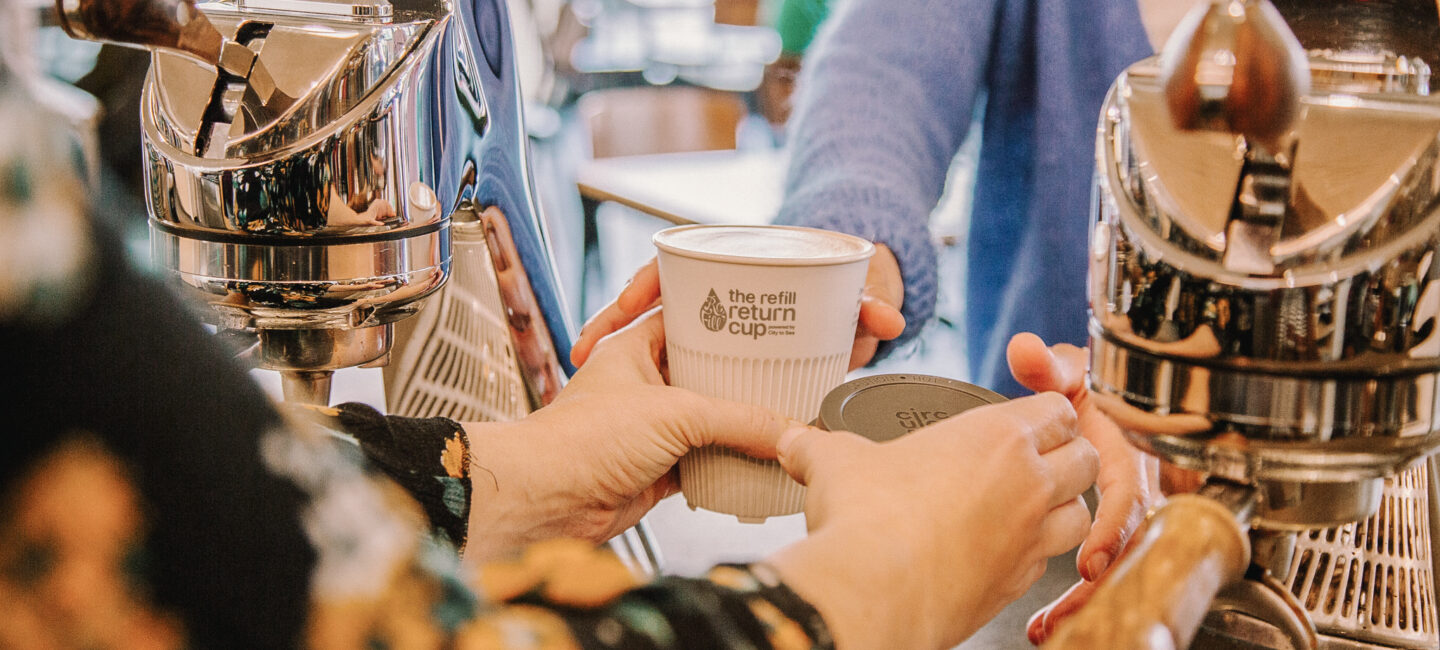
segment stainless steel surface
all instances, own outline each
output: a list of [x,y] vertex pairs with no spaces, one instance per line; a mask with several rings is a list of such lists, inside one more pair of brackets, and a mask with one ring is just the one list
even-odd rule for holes
[[[218,28],[230,38],[246,41],[258,54],[257,61],[272,71],[276,91],[295,98],[294,105],[272,123],[231,124],[235,114],[221,102],[217,104],[215,72],[187,57],[157,50],[151,85],[141,106],[154,130],[149,139],[203,158],[249,158],[271,154],[287,158],[308,155],[328,156],[332,163],[346,162],[345,173],[357,175],[350,188],[357,192],[379,188],[371,177],[387,175],[386,165],[415,167],[423,141],[413,136],[429,134],[434,125],[412,123],[417,116],[444,119],[453,126],[483,133],[486,111],[474,60],[475,55],[458,52],[455,40],[444,36],[456,27],[439,0],[411,21],[388,20],[362,21],[284,13],[257,15],[220,2],[202,5]],[[446,101],[416,101],[436,89],[415,87],[424,83],[444,83],[444,91],[461,95]],[[442,118],[434,113],[459,109],[459,113]],[[387,197],[392,206],[401,206],[394,195]],[[400,193],[408,190],[408,183],[393,188]],[[371,126],[366,120],[382,120]],[[445,60],[447,54],[461,59]]]
[[1344,481],[1381,477],[1411,463],[1437,445],[1435,380],[1440,369],[1440,339],[1434,338],[1440,296],[1433,256],[1440,230],[1434,182],[1440,103],[1408,94],[1310,95],[1296,130],[1297,153],[1291,168],[1292,191],[1280,239],[1267,250],[1272,271],[1260,275],[1224,265],[1230,209],[1245,165],[1243,137],[1176,131],[1166,119],[1154,59],[1133,66],[1117,83],[1101,122],[1098,221],[1091,248],[1092,387],[1113,417],[1136,432],[1142,445],[1176,455],[1177,463],[1215,471],[1235,480]]
[[517,361],[498,280],[485,238],[473,236],[472,229],[456,229],[453,243],[452,274],[446,284],[416,317],[395,323],[394,362],[384,368],[387,407],[391,413],[416,417],[444,416],[459,421],[513,421],[524,417],[533,407]]
[[[539,406],[555,396],[569,366],[570,327],[533,190],[505,0],[399,0],[235,0],[194,5],[190,0],[59,0],[72,36],[150,47],[155,55],[140,103],[154,254],[159,265],[210,306],[209,318],[222,328],[258,330],[260,366],[281,371],[286,398],[326,404],[332,369],[388,361],[394,323],[411,315],[444,284],[451,271],[451,215],[462,208],[480,215],[474,229],[496,266],[475,271],[498,277],[500,299],[511,336],[500,356],[518,365]],[[651,544],[637,545],[652,572],[660,566]]]
[[[1266,0],[1213,0],[1192,11],[1160,57],[1136,63],[1118,79],[1102,111],[1097,141],[1096,226],[1090,247],[1091,389],[1096,403],[1122,426],[1133,443],[1179,466],[1219,480],[1255,486],[1254,537],[1274,540],[1281,532],[1333,527],[1300,534],[1286,573],[1291,591],[1330,634],[1321,647],[1363,647],[1365,638],[1412,647],[1434,648],[1433,561],[1427,537],[1435,520],[1400,506],[1382,480],[1412,466],[1440,446],[1440,269],[1434,260],[1440,240],[1440,101],[1430,96],[1430,66],[1440,52],[1440,10],[1429,0],[1279,0],[1277,13]],[[1330,554],[1319,563],[1312,541],[1342,538],[1366,519],[1372,546],[1418,553],[1404,570]],[[1237,641],[1264,625],[1230,611],[1210,621]],[[1331,621],[1335,607],[1374,614],[1368,625]],[[1378,624],[1399,626],[1423,636],[1385,637],[1371,633]],[[1249,639],[1260,645],[1282,645],[1272,628]],[[1277,544],[1271,557],[1255,559],[1275,569],[1287,553]],[[1288,620],[1283,607],[1272,606],[1261,617]]]
[[1289,590],[1299,598],[1321,632],[1396,647],[1433,649],[1440,646],[1437,630],[1432,548],[1434,520],[1429,517],[1429,470],[1423,463],[1387,480],[1383,504],[1375,515],[1367,520],[1325,530],[1313,530],[1299,535],[1296,552],[1287,574]]
[[311,328],[364,327],[392,322],[413,312],[447,277],[450,246],[450,231],[443,229],[404,239],[346,240],[330,245],[293,245],[269,243],[260,238],[236,238],[220,241],[191,238],[151,221],[152,256],[159,267],[168,269],[195,296],[210,302],[212,321],[226,328]]
[[1365,518],[1376,511],[1382,501],[1383,479],[1371,479],[1346,482],[1318,481],[1281,481],[1265,479],[1258,482],[1263,502],[1256,519],[1257,524],[1273,529],[1305,530],[1321,526],[1336,526]]
[[451,255],[451,214],[461,206],[496,207],[508,215],[514,241],[508,259],[527,287],[502,292],[509,313],[521,313],[510,301],[530,294],[523,308],[549,346],[550,363],[527,362],[543,390],[554,393],[566,369],[570,329],[531,188],[518,90],[503,0],[456,3],[441,0],[241,0],[193,5],[187,0],[128,0],[122,3],[62,0],[73,34],[152,47],[155,59],[142,98],[142,123],[155,257],[182,285],[211,305],[210,319],[221,327],[261,331],[260,357],[267,368],[311,372],[386,359],[390,343],[387,325],[413,314],[447,280]]
[[[1320,633],[1319,648],[1367,649],[1388,648],[1433,649],[1440,645],[1440,637],[1436,636],[1437,612],[1433,587],[1435,522],[1426,503],[1434,490],[1424,463],[1386,480],[1384,503],[1374,517],[1339,527],[1281,534],[1264,532],[1265,537],[1295,539],[1295,546],[1276,575],[1287,576],[1281,589],[1298,601],[1299,612],[1312,620]],[[1208,650],[1227,648],[1281,648],[1294,646],[1294,635],[1282,631],[1289,617],[1219,599],[1193,647]]]
[[1323,52],[1310,59],[1311,86],[1333,92],[1392,93],[1428,94],[1430,85],[1431,69],[1425,60],[1396,54],[1390,51],[1376,52],[1341,51],[1337,52]]
[[[1276,626],[1243,613],[1232,611],[1215,611],[1208,616],[1191,646],[1191,650],[1284,650],[1294,647],[1289,639]],[[1318,638],[1318,650],[1393,650],[1391,646],[1385,646],[1372,643],[1321,634]]]
[[393,8],[389,0],[236,0],[242,8],[258,10],[270,10],[300,13],[308,13],[359,18],[387,18],[393,14]]
[[1305,610],[1290,592],[1267,571],[1252,565],[1251,570],[1246,578],[1228,586],[1217,595],[1211,606],[1211,611],[1218,613],[1230,612],[1243,614],[1266,622],[1277,630],[1285,644],[1293,648],[1318,648],[1320,644],[1316,628],[1307,615]]
[[309,404],[328,405],[333,377],[333,371],[307,371],[287,370],[281,372],[283,398],[289,402]]
[[479,211],[466,204],[454,214],[455,273],[414,327],[419,338],[404,346],[397,366],[387,371],[387,398],[393,412],[416,416],[444,416],[459,420],[513,420],[550,402],[559,392],[563,372],[536,298],[525,275],[507,219],[497,207]]
[[1437,617],[1437,625],[1440,625],[1440,569],[1433,565],[1440,564],[1440,453],[1432,456],[1428,459],[1429,479],[1429,495],[1428,495],[1432,568],[1433,587],[1431,592],[1436,599]]
[[[484,108],[446,120],[437,112],[458,104],[484,106],[479,86],[459,85],[466,98],[439,103],[424,97],[452,65],[437,44],[456,20],[438,3],[398,24],[351,22],[349,13],[327,16],[287,6],[265,7],[265,11],[214,2],[203,7],[226,44],[215,71],[185,56],[158,49],[142,100],[142,123],[152,219],[152,246],[158,263],[213,306],[212,319],[222,327],[260,330],[262,365],[288,373],[286,387],[308,385],[307,398],[325,402],[316,373],[385,359],[391,340],[388,324],[412,314],[445,281],[450,269],[448,208],[460,199],[454,183],[444,205],[431,188],[442,187],[442,176],[475,175],[473,162],[446,160],[435,151],[433,128],[439,122],[480,138],[486,128]],[[249,96],[288,98],[280,111],[264,114],[237,109]],[[466,39],[449,38],[450,48]]]
[[269,370],[320,372],[371,364],[384,359],[391,346],[392,330],[389,324],[352,328],[307,328],[287,329],[273,328],[260,330],[257,357],[258,366]]

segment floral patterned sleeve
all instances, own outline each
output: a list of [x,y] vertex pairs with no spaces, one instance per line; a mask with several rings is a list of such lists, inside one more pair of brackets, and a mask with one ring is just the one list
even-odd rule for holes
[[535,647],[629,648],[772,648],[783,650],[834,647],[816,611],[790,591],[763,565],[726,565],[713,568],[705,579],[665,578],[646,584],[640,583],[612,553],[575,540],[555,540],[534,545],[515,560],[489,564],[479,570],[479,581],[486,594],[506,604],[485,614],[463,631],[458,647],[508,647],[503,645],[468,645],[472,640],[505,638],[501,631],[522,634],[539,643]]
[[[307,582],[273,581],[274,593],[308,592],[308,610],[294,646],[322,649],[687,649],[772,648],[780,650],[834,647],[817,612],[787,588],[765,565],[723,565],[699,579],[669,577],[643,583],[613,553],[573,539],[537,543],[512,558],[466,571],[435,514],[447,519],[462,514],[450,479],[465,480],[449,457],[463,453],[464,438],[452,421],[384,417],[366,407],[349,405],[318,413],[343,433],[367,440],[357,449],[294,419],[261,435],[254,461],[276,477],[293,482],[303,495],[299,512],[277,506],[275,518],[297,517],[314,554]],[[145,460],[127,457],[103,437],[82,433],[59,437],[0,492],[0,648],[119,648],[252,647],[242,642],[214,644],[209,608],[178,609],[156,598],[147,582],[175,569],[162,561],[149,537],[160,528],[187,525],[183,520],[147,520],[147,496],[134,479]],[[385,444],[403,439],[437,461],[428,469],[384,463]],[[212,579],[230,583],[255,579],[218,560]],[[255,539],[234,539],[241,547],[271,533],[259,529]],[[391,481],[381,473],[402,475],[404,482]],[[418,505],[414,496],[432,500],[429,507]],[[249,635],[232,629],[230,640]],[[201,577],[168,575],[169,580]]]
[[[451,421],[388,418],[354,404],[303,418],[282,416],[228,353],[193,320],[191,307],[129,262],[119,236],[84,216],[73,175],[60,172],[76,151],[52,139],[54,129],[10,99],[0,82],[0,107],[18,138],[0,139],[0,230],[18,237],[0,237],[0,252],[39,254],[46,264],[12,264],[0,276],[0,387],[7,409],[0,454],[0,649],[203,649],[307,648],[325,650],[547,648],[793,648],[831,645],[819,617],[761,567],[721,567],[707,579],[667,578],[642,586],[611,556],[574,542],[552,542],[467,576],[459,560],[470,496],[464,433]],[[316,416],[361,444],[339,442],[312,424]]]
[[[644,585],[613,553],[577,540],[555,540],[532,545],[516,558],[484,565],[466,583],[475,585],[487,601],[475,603],[476,617],[460,622],[436,621],[443,626],[452,626],[456,648],[713,648],[774,648],[778,650],[833,647],[826,627],[815,609],[784,586],[775,573],[764,565],[726,565],[713,568],[704,579],[664,578]],[[422,419],[386,416],[363,404],[345,404],[317,411],[333,431],[356,439],[368,460],[404,488],[422,507],[437,538],[463,544],[469,503],[468,441],[462,426],[445,418]],[[465,608],[465,590],[455,590],[428,609],[435,612],[454,612]]]

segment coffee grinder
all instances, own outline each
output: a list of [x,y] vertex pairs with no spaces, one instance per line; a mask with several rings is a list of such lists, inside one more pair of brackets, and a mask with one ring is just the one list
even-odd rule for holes
[[531,182],[507,12],[503,0],[226,0],[195,5],[192,0],[57,0],[63,27],[73,36],[148,48],[154,55],[140,104],[154,263],[208,307],[204,316],[221,330],[258,336],[253,356],[259,366],[281,372],[286,399],[328,404],[331,373],[338,368],[385,364],[392,346],[394,323],[414,313],[441,289],[451,274],[452,239],[482,242],[494,267],[481,273],[510,279],[499,295],[515,360],[528,380],[528,406],[541,405],[559,389],[570,333]]

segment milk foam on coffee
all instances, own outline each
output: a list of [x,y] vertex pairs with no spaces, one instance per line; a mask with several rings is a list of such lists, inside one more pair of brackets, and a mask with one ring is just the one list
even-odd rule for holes
[[740,263],[773,264],[842,264],[870,257],[874,245],[858,237],[809,228],[766,226],[703,226],[667,229],[656,235],[654,241],[658,247],[672,253]]

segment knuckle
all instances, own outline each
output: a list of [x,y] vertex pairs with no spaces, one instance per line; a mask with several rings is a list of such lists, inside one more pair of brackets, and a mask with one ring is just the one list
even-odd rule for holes
[[1037,493],[1043,495],[1053,495],[1058,488],[1058,483],[1050,473],[1041,471],[1037,473],[1034,483],[1037,489]]
[[1066,396],[1057,392],[1046,392],[1037,395],[1046,410],[1047,414],[1060,420],[1062,424],[1073,425],[1077,419],[1077,415],[1071,402]]
[[1076,438],[1071,444],[1078,445],[1078,459],[1082,466],[1091,483],[1095,482],[1098,478],[1102,466],[1099,452],[1090,442],[1082,438]]

